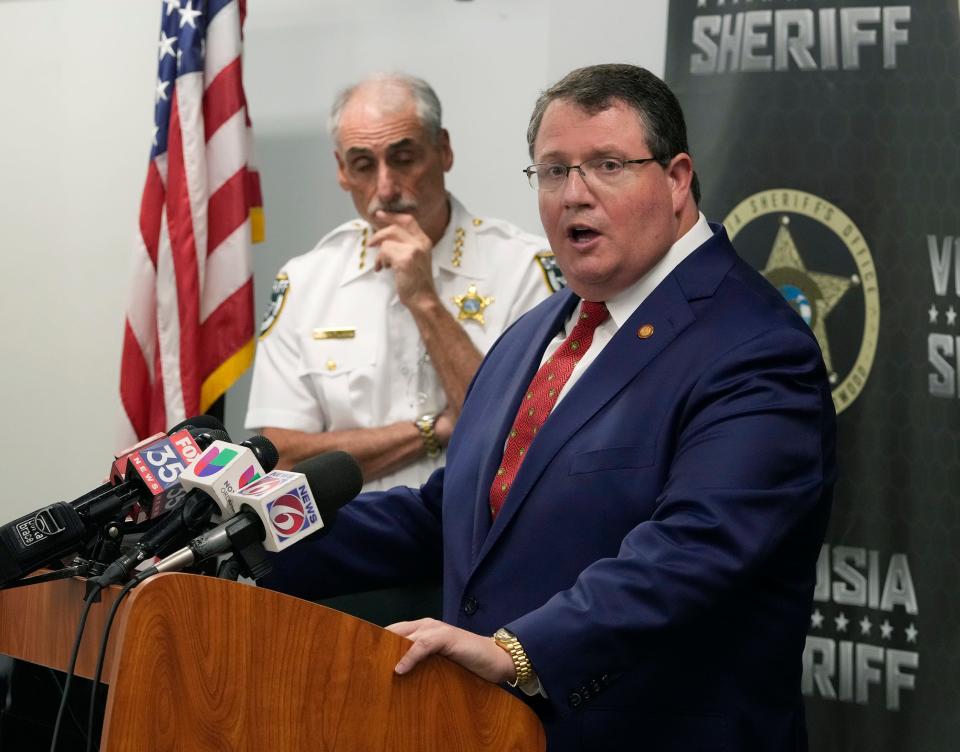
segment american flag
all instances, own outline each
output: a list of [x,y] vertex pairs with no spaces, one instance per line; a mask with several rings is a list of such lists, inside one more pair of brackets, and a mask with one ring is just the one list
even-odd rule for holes
[[262,238],[263,222],[258,174],[249,167],[252,137],[241,76],[242,29],[246,0],[163,0],[159,44],[153,145],[140,210],[139,229],[125,329],[119,390],[125,414],[124,439],[142,438],[207,409],[250,366],[254,351],[254,325],[251,244]]

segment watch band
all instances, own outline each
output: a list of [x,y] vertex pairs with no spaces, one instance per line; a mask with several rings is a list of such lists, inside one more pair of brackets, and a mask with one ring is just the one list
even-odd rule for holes
[[435,424],[438,416],[435,414],[425,414],[416,419],[414,423],[420,434],[426,454],[430,458],[438,458],[443,450],[435,433]]
[[493,639],[497,645],[508,653],[513,661],[516,673],[516,679],[507,683],[512,687],[523,686],[533,677],[534,673],[532,665],[517,637],[505,628],[500,628],[493,634]]

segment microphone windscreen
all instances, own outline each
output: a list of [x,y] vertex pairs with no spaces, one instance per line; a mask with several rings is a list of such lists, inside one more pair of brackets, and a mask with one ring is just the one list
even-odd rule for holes
[[269,472],[275,468],[279,460],[279,454],[274,444],[264,436],[260,435],[252,435],[240,444],[253,452],[264,471]]
[[216,418],[210,415],[202,414],[185,419],[167,430],[167,434],[169,435],[185,428],[198,428],[225,431],[224,425]]
[[322,519],[326,519],[338,509],[353,499],[361,490],[363,483],[362,473],[359,465],[352,455],[341,450],[318,455],[303,461],[293,467],[291,471],[305,474]]
[[226,431],[213,428],[200,428],[191,426],[188,430],[194,439],[202,449],[209,447],[214,441],[218,441],[230,442],[230,438]]

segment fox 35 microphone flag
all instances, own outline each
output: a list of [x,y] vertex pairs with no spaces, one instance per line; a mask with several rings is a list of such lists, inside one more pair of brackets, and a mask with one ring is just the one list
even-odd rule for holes
[[129,434],[142,438],[194,414],[204,413],[250,365],[254,351],[254,313],[251,244],[263,238],[263,216],[258,174],[250,166],[252,138],[241,74],[242,29],[246,4],[244,0],[163,0],[155,97],[154,137],[141,205],[121,365],[120,392]]

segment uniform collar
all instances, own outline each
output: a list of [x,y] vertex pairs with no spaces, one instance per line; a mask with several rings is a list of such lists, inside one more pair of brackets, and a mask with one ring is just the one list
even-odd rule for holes
[[340,286],[345,285],[360,277],[374,273],[374,266],[376,255],[376,249],[367,249],[367,241],[373,233],[373,229],[369,223],[363,220],[358,219],[350,223],[350,230],[354,235],[354,240],[351,251],[347,257],[346,265],[342,272]]
[[447,193],[451,209],[450,220],[443,235],[433,249],[434,277],[440,268],[455,275],[476,279],[485,279],[487,275],[486,260],[479,251],[476,236],[476,230],[482,223],[480,219],[474,218],[455,197]]

